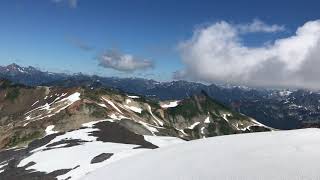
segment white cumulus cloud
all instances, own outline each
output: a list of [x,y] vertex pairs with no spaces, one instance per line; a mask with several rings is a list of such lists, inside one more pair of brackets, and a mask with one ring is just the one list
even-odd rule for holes
[[288,87],[299,87],[316,89],[320,89],[320,82],[318,78],[320,74],[320,20],[311,21],[307,22],[296,30],[295,34],[289,37],[276,40],[272,43],[258,47],[248,47],[243,44],[242,33],[262,32],[269,33],[285,30],[283,26],[275,25],[268,25],[260,21],[255,20],[250,24],[241,24],[236,25],[223,21],[215,23],[209,26],[203,27],[195,30],[192,38],[180,43],[179,48],[181,55],[182,61],[185,65],[185,68],[174,73],[175,78],[181,78],[209,83],[224,82],[257,86]]
[[124,54],[114,50],[108,50],[98,57],[99,63],[99,65],[105,68],[109,68],[124,72],[132,72],[138,70],[143,70],[151,68],[153,68],[153,62],[149,60],[145,59],[137,58],[130,54]]

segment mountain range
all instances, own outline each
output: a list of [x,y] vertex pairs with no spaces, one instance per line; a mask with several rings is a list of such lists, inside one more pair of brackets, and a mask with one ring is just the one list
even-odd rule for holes
[[[240,158],[245,150],[253,152],[251,159],[256,159],[254,154],[262,158],[257,161],[251,161],[253,168],[268,163],[263,157],[273,152],[272,146],[277,146],[280,154],[287,153],[286,148],[290,150],[289,155],[298,156],[289,149],[297,146],[295,137],[308,136],[311,132],[317,134],[317,130],[302,130],[287,132],[278,132],[279,129],[289,129],[318,126],[320,94],[306,90],[287,90],[252,88],[242,86],[220,85],[208,85],[184,81],[160,82],[145,79],[90,76],[82,74],[65,74],[44,72],[32,67],[22,67],[14,64],[0,68],[0,179],[13,180],[25,179],[30,180],[38,179],[49,180],[99,179],[111,170],[107,177],[125,178],[114,174],[119,171],[117,163],[128,170],[131,163],[136,167],[143,167],[147,164],[158,164],[162,166],[164,160],[171,157],[170,152],[181,154],[174,163],[186,164],[184,159],[189,159],[204,169],[203,176],[207,174],[208,161],[203,162],[196,157],[202,158],[210,157],[209,162],[214,161],[218,163],[235,164],[240,163],[232,160],[221,161],[224,153],[223,148],[229,147],[230,158],[237,148]],[[167,176],[165,174],[143,173],[137,170],[131,170],[133,178],[148,178],[154,175],[158,178]],[[253,177],[270,177],[263,173],[253,173]],[[197,149],[206,149],[203,154],[199,156],[195,155]],[[281,166],[281,159],[271,161]],[[313,144],[315,139],[308,141],[306,147]],[[170,175],[171,171],[162,167],[161,169]],[[189,176],[185,179],[192,178],[193,171],[189,170]],[[144,156],[149,158],[143,160],[134,160]],[[264,132],[259,134],[247,135],[254,132]],[[171,177],[180,176],[176,171]],[[217,172],[227,171],[221,167]],[[298,141],[305,142],[307,138],[303,138]],[[181,169],[189,169],[180,164]],[[272,140],[279,137],[279,142]],[[211,137],[223,136],[221,139]],[[224,136],[238,134],[240,136]],[[298,151],[310,152],[306,149]],[[297,161],[292,161],[294,167]],[[219,174],[215,173],[218,177],[223,178]]]
[[315,92],[308,90],[298,89],[300,90],[276,89],[250,88],[243,86],[221,85],[214,84],[206,85],[199,83],[183,81],[159,82],[152,80],[137,78],[128,78],[106,77],[84,75],[80,73],[76,74],[69,74],[45,72],[39,70],[33,67],[22,67],[16,64],[0,67],[0,77],[10,80],[14,82],[30,86],[37,86],[42,85],[47,86],[72,87],[107,88],[119,90],[135,94],[146,97],[150,99],[161,100],[177,100],[187,98],[204,90],[209,96],[236,111],[254,118],[271,127],[279,129],[294,129],[308,127],[318,127],[320,123],[320,117],[319,108],[320,96],[319,92]]

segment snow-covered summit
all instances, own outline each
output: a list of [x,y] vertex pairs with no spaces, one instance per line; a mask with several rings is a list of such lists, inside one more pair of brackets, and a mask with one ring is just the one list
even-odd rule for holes
[[147,152],[141,155],[137,155],[117,162],[86,175],[82,180],[94,180],[103,179],[108,177],[113,180],[161,180],[165,179],[170,180],[228,180],[232,179],[241,180],[299,180],[306,179],[314,180],[319,179],[320,175],[318,168],[318,163],[320,159],[319,148],[320,150],[320,130],[316,129],[302,129],[304,130],[281,131],[247,134],[216,137],[192,141]]

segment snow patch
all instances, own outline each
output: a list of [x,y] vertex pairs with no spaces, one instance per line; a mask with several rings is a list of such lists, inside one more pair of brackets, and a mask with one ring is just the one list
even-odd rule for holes
[[141,97],[138,96],[132,96],[128,95],[129,98],[136,99]]
[[209,116],[205,119],[204,123],[210,123],[210,117]]
[[93,128],[94,125],[98,123],[107,121],[111,122],[115,122],[114,121],[113,119],[103,119],[105,120],[93,121],[86,123],[82,124],[82,128],[83,127]]
[[55,126],[54,125],[50,125],[46,127],[48,128],[45,129],[46,135],[48,135],[58,133],[58,131],[53,131],[53,130]]
[[228,122],[230,121],[226,118],[231,115],[230,114],[222,114],[223,119]]
[[110,114],[112,115],[109,115],[110,118],[116,120],[127,119],[131,119],[122,115]]
[[255,123],[256,126],[259,126],[268,128],[273,129],[259,122],[252,118],[249,119],[254,123]]
[[138,121],[138,123],[142,124],[142,125],[154,135],[156,134],[153,134],[159,132],[157,128],[156,128],[152,125],[144,122],[142,121]]
[[126,99],[126,104],[128,104],[132,102],[130,99]]
[[105,104],[101,103],[102,104],[99,103],[98,105],[102,107],[107,108],[107,106]]
[[184,136],[188,136],[188,134],[183,131],[185,130],[176,128],[174,128],[183,134]]
[[166,136],[149,136],[145,135],[144,138],[146,141],[150,142],[155,145],[159,147],[164,147],[175,144],[186,142],[186,141],[183,140],[179,138]]
[[126,107],[126,108],[131,110],[137,113],[141,113],[142,111],[142,109],[137,107],[125,105],[123,106]]
[[[60,97],[57,98],[52,102],[50,104],[46,103],[45,105],[41,106],[38,107],[31,110],[24,114],[27,116],[25,117],[25,121],[35,121],[43,119],[49,117],[51,117],[65,109],[71,105],[75,102],[79,100],[80,100],[80,93],[78,92],[75,93],[67,97],[60,100],[59,101]],[[36,112],[34,116],[32,112],[39,111],[41,112],[40,114]],[[45,111],[43,112],[40,111]]]
[[162,104],[161,107],[164,108],[170,108],[178,106],[179,101],[171,101],[173,102],[169,102],[169,104]]
[[122,114],[122,113],[118,107],[111,101],[103,97],[101,98],[108,103],[110,105],[117,111]]
[[205,134],[204,131],[205,127],[201,127],[200,131],[201,129],[201,134]]
[[190,129],[194,129],[194,127],[196,127],[199,123],[200,125],[200,122],[196,122],[189,127],[187,128]]
[[38,103],[40,101],[38,100],[31,105],[32,107]]
[[3,162],[1,163],[0,164],[0,173],[4,172],[4,169],[1,169],[8,165],[8,163],[7,162]]
[[155,123],[158,125],[163,126],[163,122],[160,120],[155,116],[154,115],[152,112],[151,107],[152,106],[148,105],[148,110],[151,115],[156,121]]
[[288,95],[292,94],[292,92],[287,90],[282,90],[284,91],[280,91],[279,94],[281,96],[290,96]]

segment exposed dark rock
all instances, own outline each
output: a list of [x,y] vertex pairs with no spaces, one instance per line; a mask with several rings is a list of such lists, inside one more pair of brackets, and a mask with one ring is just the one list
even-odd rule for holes
[[57,149],[53,147],[61,144],[65,144],[64,146],[60,147],[57,148],[64,148],[71,147],[83,144],[83,143],[88,142],[88,141],[77,139],[69,139],[71,140],[67,139],[69,140],[63,140],[56,142],[50,144],[46,146],[48,148],[44,150]]
[[138,123],[134,121],[133,121],[130,119],[123,119],[119,122],[119,126],[120,125],[128,129],[130,128],[130,130],[137,134],[150,135],[152,135],[152,133],[143,126],[140,126],[142,125]]
[[112,153],[103,153],[95,157],[91,160],[91,164],[99,163],[104,161],[110,158],[115,154]]
[[44,137],[40,139],[36,139],[30,143],[29,142],[28,148],[30,151],[34,149],[38,148],[47,144],[56,137],[62,135],[66,133],[54,133],[56,134],[52,134]]
[[[31,170],[26,170],[26,167],[13,167],[15,168],[8,169],[0,174],[0,179],[7,180],[56,180],[55,174],[47,174],[43,172],[34,172]],[[56,174],[61,174],[62,172],[58,173]]]
[[116,123],[112,122],[106,122],[108,121],[105,122],[101,122],[94,125],[94,128],[98,128],[100,130],[91,132],[90,135],[93,136],[97,137],[98,142],[99,141],[108,142],[118,143],[129,144],[133,144],[140,145],[145,148],[154,149],[159,147],[145,140],[143,136],[134,133]]

